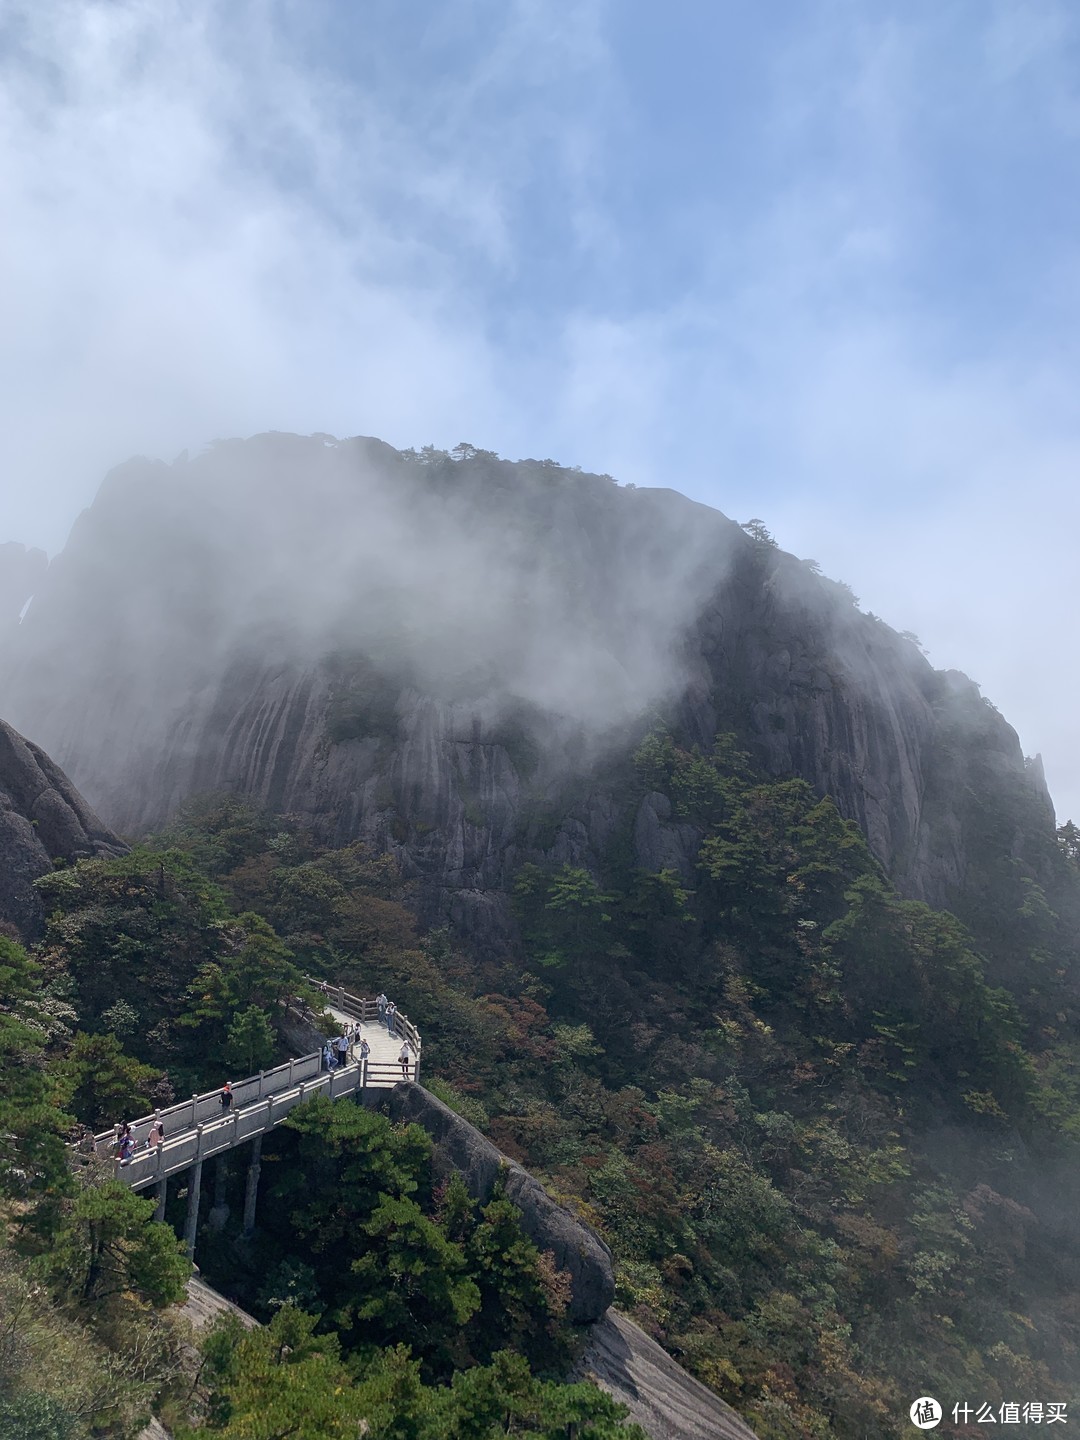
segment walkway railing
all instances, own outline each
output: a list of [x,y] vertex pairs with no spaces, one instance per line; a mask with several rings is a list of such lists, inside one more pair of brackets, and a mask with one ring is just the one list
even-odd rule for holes
[[[116,1163],[116,1176],[139,1190],[268,1131],[283,1121],[291,1109],[317,1094],[327,1094],[332,1101],[368,1088],[388,1088],[404,1079],[400,1060],[375,1057],[375,1048],[386,1049],[400,1039],[408,1039],[413,1054],[408,1079],[418,1079],[421,1045],[419,1032],[400,1012],[395,1017],[393,1037],[386,1028],[387,1042],[380,1046],[378,1028],[371,1037],[376,1043],[368,1058],[328,1072],[323,1069],[321,1049],[231,1084],[232,1104],[226,1111],[221,1104],[221,1089],[207,1091],[131,1122],[131,1135],[136,1147],[130,1160]],[[311,981],[340,1014],[379,1027],[377,1002],[352,995],[338,987]],[[94,1155],[116,1154],[119,1137],[116,1127],[93,1137]],[[146,1146],[152,1126],[161,1121],[166,1139],[151,1149]]]
[[[354,996],[339,986],[332,986],[325,982],[308,979],[308,983],[327,997],[338,1010],[364,1023],[379,1023],[378,1005],[375,1000]],[[395,1016],[395,1033],[409,1042],[416,1057],[418,1069],[421,1046],[421,1037],[415,1026],[399,1010]]]

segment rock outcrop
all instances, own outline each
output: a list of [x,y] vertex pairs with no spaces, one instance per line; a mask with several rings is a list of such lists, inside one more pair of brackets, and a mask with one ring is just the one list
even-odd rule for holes
[[455,1172],[460,1174],[473,1198],[488,1201],[501,1172],[507,1197],[519,1208],[523,1228],[540,1250],[552,1252],[557,1268],[570,1274],[572,1296],[567,1315],[575,1325],[600,1321],[613,1301],[615,1285],[611,1252],[593,1230],[549,1196],[537,1180],[514,1161],[510,1160],[470,1124],[417,1083],[401,1083],[386,1094],[380,1105],[394,1121],[420,1124],[434,1140],[433,1168],[438,1179]]
[[537,461],[512,464],[466,448],[459,459],[405,456],[376,441],[267,436],[220,446],[182,468],[134,461],[113,472],[36,589],[27,618],[0,636],[0,708],[50,749],[112,826],[132,835],[160,825],[190,795],[227,788],[270,808],[303,816],[331,844],[363,839],[394,853],[416,886],[422,919],[453,922],[480,940],[507,932],[506,884],[524,858],[595,866],[614,835],[629,828],[641,867],[692,870],[698,837],[651,796],[627,817],[606,777],[660,711],[685,742],[708,745],[719,730],[731,730],[770,774],[801,776],[859,824],[902,893],[946,905],[963,886],[980,832],[997,826],[1000,852],[1024,858],[1052,837],[1053,813],[1038,767],[1027,767],[1015,733],[963,675],[933,671],[914,643],[858,609],[849,591],[718,513],[668,490],[631,489]]
[[25,940],[35,940],[42,929],[43,911],[33,882],[51,869],[56,860],[70,861],[83,857],[121,854],[125,846],[103,825],[65,775],[44,752],[0,720],[0,920],[15,928]]
[[590,1378],[628,1408],[630,1419],[637,1422],[653,1440],[753,1440],[754,1433],[732,1408],[678,1365],[676,1361],[632,1321],[614,1309],[593,1327],[576,1372],[583,1378]]

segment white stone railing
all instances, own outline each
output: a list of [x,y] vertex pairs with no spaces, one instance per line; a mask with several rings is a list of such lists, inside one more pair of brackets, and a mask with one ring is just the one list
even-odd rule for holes
[[[159,1182],[210,1157],[225,1152],[277,1126],[295,1106],[320,1093],[334,1100],[370,1088],[388,1088],[406,1078],[398,1059],[369,1057],[328,1072],[323,1069],[321,1049],[231,1084],[232,1102],[227,1110],[221,1106],[221,1089],[204,1092],[131,1122],[130,1129],[136,1150],[128,1161],[115,1160],[115,1173],[135,1190]],[[367,1024],[378,1024],[377,1004],[321,982],[310,982],[340,1012]],[[395,1015],[393,1036],[408,1040],[413,1053],[408,1079],[418,1079],[422,1041],[416,1027],[399,1013]],[[118,1156],[119,1126],[93,1137],[93,1154]],[[149,1133],[157,1121],[164,1126],[165,1140],[147,1149]]]

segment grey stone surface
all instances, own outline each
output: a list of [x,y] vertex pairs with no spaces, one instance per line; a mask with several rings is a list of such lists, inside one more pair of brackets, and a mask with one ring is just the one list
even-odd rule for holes
[[[200,1371],[201,1358],[195,1346],[202,1333],[224,1316],[234,1316],[246,1330],[258,1328],[258,1322],[253,1317],[201,1280],[196,1274],[188,1280],[186,1300],[179,1308],[179,1313],[191,1327],[193,1343],[185,1347],[186,1365],[193,1382]],[[137,1440],[171,1440],[171,1434],[155,1416],[138,1435]]]
[[281,1024],[281,1035],[288,1054],[295,1056],[303,1056],[322,1049],[327,1037],[315,1023],[315,1018],[309,1011],[290,1008]]
[[637,1422],[653,1440],[753,1440],[754,1433],[724,1401],[680,1367],[677,1362],[631,1320],[612,1309],[593,1327],[588,1344],[578,1364],[577,1375],[594,1381],[629,1408],[629,1418]]
[[[655,681],[639,715],[665,706],[682,740],[708,747],[719,730],[733,730],[767,773],[802,777],[857,823],[903,893],[941,905],[964,883],[969,850],[995,807],[1013,829],[1001,842],[1019,857],[1043,844],[1054,818],[1038,765],[1026,768],[1016,733],[961,674],[935,671],[915,646],[793,556],[753,541],[723,515],[666,490],[621,490],[601,478],[479,460],[429,473],[374,441],[349,441],[330,451],[319,438],[258,437],[186,466],[181,482],[167,466],[134,461],[114,472],[42,578],[26,621],[0,636],[0,710],[46,746],[111,825],[130,835],[161,824],[187,796],[223,788],[304,818],[332,845],[362,839],[398,858],[425,923],[453,921],[480,943],[497,942],[511,930],[505,887],[524,858],[597,867],[605,846],[627,818],[642,868],[692,869],[696,835],[651,796],[629,818],[619,813],[605,761],[641,735],[631,718],[592,740],[560,711],[560,697],[520,708],[505,675],[507,656],[468,634],[470,673],[425,689],[391,648],[378,667],[352,639],[371,606],[345,605],[320,572],[319,557],[343,527],[362,537],[369,514],[383,515],[392,495],[409,494],[404,543],[441,525],[453,498],[474,529],[490,519],[496,536],[528,532],[538,577],[513,615],[517,651],[561,663],[566,633],[590,637],[586,683],[609,674],[612,695],[636,666]],[[351,488],[320,506],[317,491],[335,464]],[[280,519],[297,493],[305,500],[282,543]],[[360,703],[361,721],[341,726],[342,694]],[[558,646],[544,632],[546,614],[561,616]],[[485,593],[480,563],[461,579]],[[412,631],[439,621],[430,603]]]
[[614,1298],[614,1276],[610,1250],[594,1231],[548,1195],[539,1182],[519,1165],[507,1158],[481,1133],[420,1085],[402,1082],[387,1094],[381,1105],[394,1121],[419,1123],[435,1141],[434,1168],[440,1178],[459,1172],[471,1194],[482,1201],[488,1199],[502,1169],[507,1197],[520,1209],[523,1228],[541,1251],[551,1251],[557,1267],[569,1273],[573,1291],[567,1316],[577,1325],[600,1320]]
[[81,857],[121,854],[125,846],[104,826],[64,774],[41,749],[0,720],[0,919],[15,927],[27,941],[40,935],[44,913],[33,881],[51,870],[54,860],[74,860]]

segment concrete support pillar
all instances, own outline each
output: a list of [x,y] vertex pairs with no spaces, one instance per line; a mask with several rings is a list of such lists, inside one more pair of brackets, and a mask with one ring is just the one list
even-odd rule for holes
[[157,1205],[154,1216],[155,1221],[163,1221],[165,1217],[165,1212],[167,1196],[167,1178],[163,1177],[158,1183],[157,1188]]
[[246,1184],[243,1221],[243,1234],[248,1237],[253,1233],[255,1225],[257,1195],[261,1165],[262,1134],[254,1137]]
[[188,1183],[187,1210],[185,1228],[185,1245],[188,1259],[193,1260],[194,1256],[200,1199],[201,1195],[202,1169],[203,1162],[199,1160],[190,1168]]

